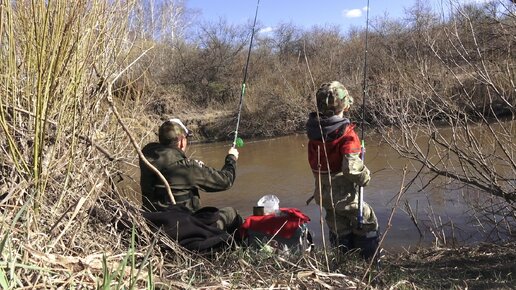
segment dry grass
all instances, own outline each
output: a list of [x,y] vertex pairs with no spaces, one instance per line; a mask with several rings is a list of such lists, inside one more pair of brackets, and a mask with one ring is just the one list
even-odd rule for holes
[[[126,201],[114,191],[98,192],[79,192],[70,192],[62,211],[52,209],[52,198],[41,208],[36,220],[30,199],[23,205],[15,203],[22,198],[13,196],[2,201],[1,239],[0,284],[5,289],[68,289],[73,287],[83,289],[176,289],[393,289],[511,289],[515,284],[513,274],[515,270],[516,246],[513,242],[506,245],[483,244],[475,247],[426,249],[394,255],[390,253],[383,258],[381,268],[368,269],[369,265],[353,253],[343,256],[338,256],[329,251],[330,269],[326,268],[324,253],[320,248],[309,254],[286,256],[267,249],[235,247],[231,250],[202,254],[188,252],[166,237],[155,233],[148,228],[138,212],[138,205]],[[360,281],[367,271],[369,276]],[[101,188],[102,182],[96,187]]]
[[[0,80],[0,210],[0,288],[5,289],[274,289],[435,288],[442,286],[465,288],[469,285],[482,286],[475,277],[485,277],[490,284],[501,288],[513,286],[513,271],[514,245],[471,249],[447,250],[410,254],[400,257],[387,257],[382,271],[370,269],[368,264],[351,255],[340,258],[329,252],[331,268],[327,269],[323,252],[287,257],[264,251],[243,248],[203,255],[188,252],[169,239],[151,231],[138,213],[138,205],[126,200],[138,200],[139,194],[117,185],[120,178],[128,178],[127,168],[134,170],[137,154],[108,103],[106,85],[117,78],[153,44],[130,37],[128,20],[133,8],[133,1],[50,1],[46,2],[0,1],[0,48]],[[117,96],[113,103],[121,112],[120,121],[137,136],[135,142],[141,144],[152,138],[160,117],[148,114],[149,100]],[[281,107],[282,102],[276,107],[290,113],[283,119],[286,123],[262,134],[279,134],[282,128],[294,129],[300,107]],[[436,271],[444,276],[436,283],[433,275]],[[471,260],[472,267],[451,267],[460,263],[467,265]],[[486,270],[488,265],[500,265],[493,271]],[[178,99],[166,96],[163,103]],[[367,271],[367,281],[360,281]],[[175,110],[186,116],[192,113]],[[450,273],[455,274],[447,279],[444,275]]]
[[499,245],[488,243],[470,247],[420,249],[414,252],[409,252],[390,257],[385,263],[385,275],[381,278],[387,281],[405,281],[403,289],[514,289],[516,282],[514,275],[516,268],[514,261],[516,257],[516,242],[510,242],[503,245]]

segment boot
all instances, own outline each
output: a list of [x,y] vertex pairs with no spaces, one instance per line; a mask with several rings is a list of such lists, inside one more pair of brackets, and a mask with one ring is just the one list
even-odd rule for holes
[[352,233],[351,233],[344,235],[338,236],[334,233],[330,231],[329,233],[329,237],[330,243],[334,248],[338,248],[339,252],[343,254],[347,252],[353,248],[353,237]]
[[244,219],[239,215],[237,215],[231,223],[231,224],[227,226],[225,230],[232,236],[233,240],[236,244],[234,245],[243,246],[245,242],[242,236],[241,230],[240,228],[244,221]]
[[354,236],[354,245],[355,247],[360,249],[361,256],[365,259],[369,260],[370,259],[374,256],[377,249],[379,245],[379,240],[378,233],[376,232],[371,232],[364,236]]

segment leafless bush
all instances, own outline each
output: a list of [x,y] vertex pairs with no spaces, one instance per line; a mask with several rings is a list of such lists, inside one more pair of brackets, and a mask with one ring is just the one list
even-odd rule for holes
[[[514,228],[515,216],[505,213],[513,211],[516,198],[516,165],[514,155],[516,148],[514,144],[516,91],[514,78],[516,63],[515,38],[507,35],[516,35],[516,19],[513,6],[504,6],[499,2],[482,7],[474,6],[461,7],[452,2],[451,16],[441,14],[441,20],[437,23],[437,15],[422,9],[413,10],[413,20],[406,30],[415,42],[407,44],[410,49],[400,51],[387,40],[384,44],[394,71],[386,77],[376,79],[376,87],[372,89],[370,101],[375,120],[385,140],[403,156],[421,163],[434,175],[461,182],[482,190],[487,196],[491,195],[503,202],[493,202],[488,212],[507,222]],[[432,19],[432,26],[420,25],[421,20]],[[501,13],[490,13],[493,9],[495,4]]]

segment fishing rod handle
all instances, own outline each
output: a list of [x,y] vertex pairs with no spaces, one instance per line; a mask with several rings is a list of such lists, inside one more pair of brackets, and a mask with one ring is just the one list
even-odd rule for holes
[[[357,217],[358,229],[361,230],[363,226],[363,206],[364,200],[363,202],[364,187],[360,186],[358,198],[358,212]],[[365,144],[364,140],[361,140],[361,155],[360,157],[363,163],[365,160],[365,153],[366,149],[365,148]]]

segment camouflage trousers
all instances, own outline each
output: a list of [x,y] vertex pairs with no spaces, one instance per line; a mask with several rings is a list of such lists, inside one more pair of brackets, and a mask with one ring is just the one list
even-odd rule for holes
[[330,230],[332,232],[338,236],[346,235],[351,233],[355,235],[369,237],[377,234],[378,228],[378,223],[377,218],[371,206],[364,202],[363,207],[363,221],[362,226],[359,230],[358,221],[358,203],[353,203],[345,205],[339,204],[333,208],[325,208],[326,212],[325,219]]
[[363,223],[360,230],[358,226],[358,187],[351,183],[341,175],[332,176],[331,183],[326,176],[321,178],[320,187],[316,178],[316,188],[314,192],[315,200],[317,204],[322,204],[326,212],[325,219],[330,231],[334,234],[339,237],[344,235],[353,234],[357,236],[370,237],[377,234],[378,228],[378,223],[377,218],[373,209],[369,204],[363,202]]

